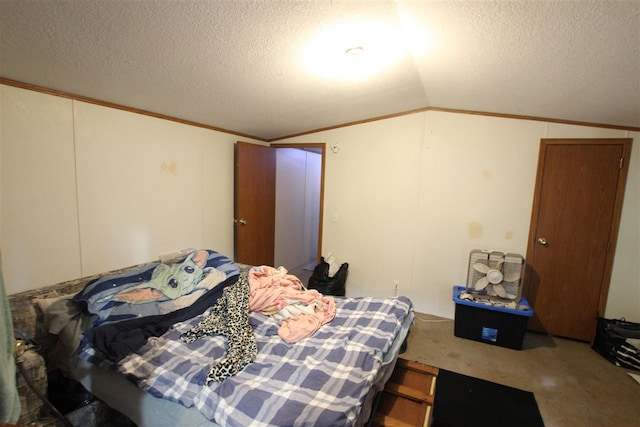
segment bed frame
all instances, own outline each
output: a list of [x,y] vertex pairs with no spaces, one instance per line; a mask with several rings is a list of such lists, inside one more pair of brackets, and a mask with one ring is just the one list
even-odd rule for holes
[[[37,391],[32,390],[19,372],[17,376],[18,390],[21,401],[21,414],[18,425],[29,425],[34,427],[51,426],[59,426],[60,422],[47,407],[38,394],[46,395],[50,375],[55,372],[61,372],[71,378],[78,369],[90,369],[85,366],[70,366],[62,344],[56,335],[47,332],[44,322],[44,310],[53,300],[76,293],[82,290],[89,281],[108,275],[118,274],[153,264],[145,263],[57,284],[8,296],[11,309],[13,324],[30,342],[28,350],[17,359],[25,368]],[[96,396],[92,402],[64,415],[72,424],[93,427],[112,423],[125,427],[136,425],[133,421],[107,405],[112,396]],[[132,393],[147,394],[131,383]],[[240,265],[241,270],[246,270],[250,266]],[[110,403],[118,408],[118,401]]]

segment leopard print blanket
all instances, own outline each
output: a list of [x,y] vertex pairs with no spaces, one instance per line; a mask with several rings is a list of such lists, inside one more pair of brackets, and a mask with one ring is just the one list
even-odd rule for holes
[[227,338],[228,348],[226,356],[223,360],[211,367],[204,384],[208,384],[213,381],[219,382],[238,373],[248,364],[255,360],[258,350],[257,341],[252,327],[249,323],[249,293],[250,289],[247,275],[244,271],[236,283],[226,288],[216,304],[210,309],[210,313],[197,325],[188,331],[181,334],[181,338],[185,343],[189,343],[208,335],[221,335]]

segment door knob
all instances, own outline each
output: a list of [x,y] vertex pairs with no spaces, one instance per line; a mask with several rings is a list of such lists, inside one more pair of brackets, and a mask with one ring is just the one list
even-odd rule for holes
[[234,221],[237,225],[238,223],[243,226],[247,224],[247,221],[244,219],[234,219]]
[[542,237],[541,237],[537,239],[537,242],[542,245],[545,246],[547,245],[547,241],[546,238]]

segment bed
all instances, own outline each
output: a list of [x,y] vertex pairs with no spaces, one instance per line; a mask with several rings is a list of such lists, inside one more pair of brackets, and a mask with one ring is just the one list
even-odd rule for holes
[[374,400],[390,376],[413,319],[412,303],[408,298],[330,297],[305,288],[283,268],[239,265],[213,250],[193,251],[174,263],[154,263],[118,274],[103,276],[91,281],[76,295],[59,299],[46,308],[45,321],[50,332],[57,334],[68,353],[71,373],[88,390],[103,402],[127,416],[138,426],[302,426],[306,425],[347,426],[366,425],[374,407]]

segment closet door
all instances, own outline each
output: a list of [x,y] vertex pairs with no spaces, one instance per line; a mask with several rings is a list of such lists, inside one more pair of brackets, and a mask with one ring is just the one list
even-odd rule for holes
[[608,291],[626,178],[631,139],[548,140],[541,140],[536,186],[527,255],[527,273],[525,279],[525,293],[536,314],[528,323],[530,329],[554,335],[586,341],[592,340],[598,315],[603,315]]

